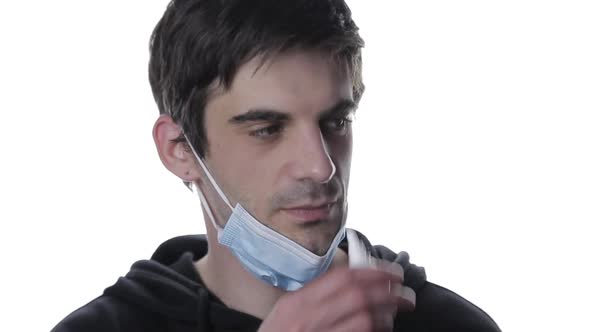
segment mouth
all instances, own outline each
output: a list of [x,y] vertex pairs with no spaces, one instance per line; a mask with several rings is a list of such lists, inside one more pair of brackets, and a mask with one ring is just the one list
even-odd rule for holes
[[302,224],[311,223],[320,220],[327,219],[329,216],[332,208],[334,205],[334,201],[329,203],[304,205],[291,208],[286,208],[281,210],[289,216],[297,223]]

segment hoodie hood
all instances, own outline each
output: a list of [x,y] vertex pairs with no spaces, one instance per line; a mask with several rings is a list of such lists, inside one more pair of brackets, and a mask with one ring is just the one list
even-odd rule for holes
[[188,324],[192,330],[203,331],[221,330],[226,331],[238,330],[243,331],[255,331],[261,323],[260,319],[244,313],[233,310],[224,305],[213,293],[209,292],[202,282],[194,266],[194,262],[204,256],[207,251],[207,240],[205,235],[190,235],[173,238],[160,245],[150,260],[142,260],[134,263],[125,277],[120,277],[114,285],[106,289],[104,294],[115,297],[130,303],[148,312],[175,322],[180,326],[178,330],[184,330]]
[[[187,235],[173,238],[161,244],[155,251],[150,260],[144,260],[134,263],[125,277],[120,277],[116,283],[105,290],[105,295],[113,296],[134,304],[157,315],[165,316],[174,320],[196,325],[206,328],[213,324],[216,328],[235,329],[243,329],[247,326],[256,327],[262,322],[257,318],[231,309],[224,305],[216,296],[207,290],[194,267],[193,263],[202,257],[207,253],[207,239],[205,235]],[[397,254],[383,246],[372,246],[365,236],[358,232],[356,233],[374,257],[398,263],[404,268],[405,273],[404,284],[412,288],[417,292],[426,282],[426,277],[424,269],[409,262],[409,255],[404,252]],[[341,249],[348,251],[347,239],[344,239],[340,245]]]

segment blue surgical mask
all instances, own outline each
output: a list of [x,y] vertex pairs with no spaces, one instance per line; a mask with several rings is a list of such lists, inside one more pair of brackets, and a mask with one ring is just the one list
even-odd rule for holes
[[261,280],[273,286],[289,291],[295,291],[323,273],[329,268],[340,243],[345,236],[345,228],[343,223],[325,255],[319,256],[281,234],[262,224],[238,203],[233,207],[212,176],[207,168],[190,143],[189,143],[194,155],[217,192],[232,212],[227,222],[223,228],[216,222],[210,207],[200,188],[194,182],[192,186],[193,192],[197,193],[213,226],[216,228],[218,236],[217,240],[221,244],[228,247],[244,268]]

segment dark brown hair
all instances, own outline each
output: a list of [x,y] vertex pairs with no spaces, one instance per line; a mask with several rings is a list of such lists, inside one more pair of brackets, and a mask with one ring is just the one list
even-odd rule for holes
[[[319,49],[334,59],[346,65],[352,77],[354,98],[357,104],[364,90],[361,74],[361,49],[364,43],[352,18],[350,10],[343,0],[173,0],[169,4],[163,16],[153,31],[150,42],[149,78],[153,94],[161,114],[166,113],[180,126],[199,155],[205,159],[207,151],[206,132],[203,123],[203,114],[212,82],[218,80],[224,88],[228,89],[239,66],[256,56],[264,56],[294,48],[307,49]],[[184,141],[182,134],[176,141]]]

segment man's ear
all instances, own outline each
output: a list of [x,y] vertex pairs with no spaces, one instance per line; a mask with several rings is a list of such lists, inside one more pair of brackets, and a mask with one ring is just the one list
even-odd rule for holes
[[193,182],[198,180],[201,176],[200,170],[197,168],[195,159],[190,148],[188,150],[185,142],[177,142],[174,140],[181,135],[181,129],[172,119],[169,115],[163,114],[155,122],[152,133],[158,152],[160,158],[165,167],[171,172],[186,182]]

